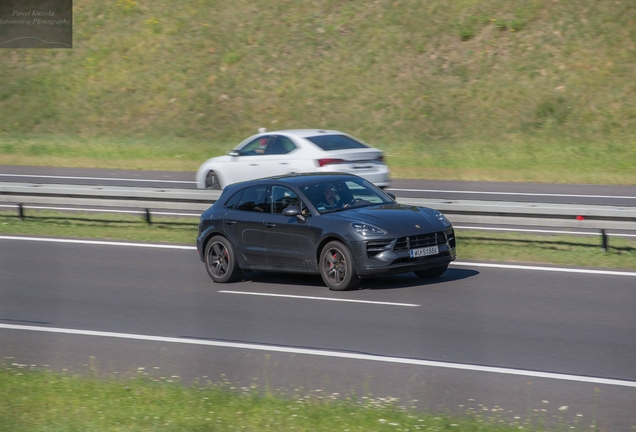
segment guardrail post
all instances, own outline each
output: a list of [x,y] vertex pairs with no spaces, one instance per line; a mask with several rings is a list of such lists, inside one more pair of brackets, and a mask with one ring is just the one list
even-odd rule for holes
[[24,218],[24,209],[22,203],[19,203],[18,205],[19,217],[22,221]]
[[148,224],[152,224],[150,211],[146,207],[145,212],[145,219]]
[[608,248],[608,241],[605,229],[601,229],[602,243],[602,248],[604,252],[607,252]]

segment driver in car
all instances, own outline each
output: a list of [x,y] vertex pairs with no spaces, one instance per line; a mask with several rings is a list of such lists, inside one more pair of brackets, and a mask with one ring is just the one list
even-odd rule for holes
[[336,193],[335,188],[332,184],[327,184],[323,189],[324,199],[319,202],[318,207],[319,210],[327,210],[341,208],[345,206],[343,204]]

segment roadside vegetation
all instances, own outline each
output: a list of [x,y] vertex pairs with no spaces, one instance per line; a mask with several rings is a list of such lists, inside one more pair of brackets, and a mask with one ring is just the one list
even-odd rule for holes
[[[518,233],[501,233],[457,229],[457,238],[458,256],[463,260],[473,260],[551,264],[603,268],[636,269],[636,240],[629,238],[609,237],[609,247],[607,251],[602,250],[600,234],[587,236],[562,234],[544,235],[537,235]],[[153,224],[148,224],[143,215],[73,214],[50,211],[41,211],[29,210],[23,220],[19,219],[16,212],[0,211],[0,234],[19,234],[52,237],[118,240],[158,243],[174,243],[194,246],[197,233],[197,218],[182,218],[152,217]]]
[[171,1],[110,0],[102,2],[74,1],[74,49],[0,49],[0,164],[114,168],[193,170],[205,159],[223,153],[262,126],[269,129],[313,127],[344,130],[384,150],[394,178],[580,183],[636,184],[636,80],[632,79],[636,57],[636,10],[630,1],[570,1],[532,0],[517,3],[503,0],[457,1],[385,0],[367,1],[245,0],[233,2],[184,0],[176,8]]
[[34,432],[48,430],[60,432],[81,431],[99,432],[104,431],[222,431],[271,432],[396,431],[510,432],[522,430],[531,431],[598,431],[595,420],[567,410],[567,406],[548,411],[545,404],[539,409],[528,409],[532,415],[517,416],[497,406],[487,407],[473,400],[457,407],[453,415],[425,414],[409,405],[418,401],[401,401],[391,398],[375,398],[371,395],[350,395],[328,394],[319,389],[310,390],[296,389],[290,392],[262,389],[256,381],[243,386],[225,380],[215,383],[205,380],[184,385],[177,375],[162,376],[162,371],[144,368],[98,377],[99,371],[90,363],[82,373],[68,371],[54,372],[47,368],[17,363],[7,358],[0,372],[0,423],[3,429],[13,432]]

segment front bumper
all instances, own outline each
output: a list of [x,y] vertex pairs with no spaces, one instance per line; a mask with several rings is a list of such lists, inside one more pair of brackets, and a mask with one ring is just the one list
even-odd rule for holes
[[436,243],[439,250],[437,254],[418,258],[411,258],[409,254],[409,247],[398,247],[395,240],[390,243],[390,248],[378,250],[377,251],[373,241],[363,241],[355,243],[353,254],[358,275],[363,278],[375,275],[404,273],[418,271],[424,271],[436,267],[447,265],[456,259],[456,250],[454,232],[452,228],[443,233],[443,239]]

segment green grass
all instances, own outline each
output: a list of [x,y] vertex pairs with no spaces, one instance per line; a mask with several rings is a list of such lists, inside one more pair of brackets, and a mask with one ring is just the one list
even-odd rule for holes
[[183,0],[176,9],[170,1],[111,0],[102,2],[74,1],[74,49],[0,49],[0,164],[184,170],[194,170],[205,158],[220,155],[262,126],[270,129],[306,127],[332,128],[349,132],[386,151],[394,178],[407,178],[578,183],[636,184],[636,80],[632,79],[636,58],[636,9],[628,2],[530,0],[525,2],[489,0],[447,2],[442,0],[318,1],[284,0],[273,6],[266,0],[217,1]]
[[459,407],[455,416],[425,414],[402,402],[391,398],[375,398],[371,395],[348,395],[326,394],[319,389],[311,390],[300,389],[290,392],[273,391],[261,388],[256,380],[244,387],[226,380],[215,383],[198,381],[184,385],[179,378],[153,369],[148,373],[144,368],[99,377],[95,358],[90,358],[85,371],[77,372],[54,372],[45,367],[15,363],[5,364],[0,371],[0,423],[3,430],[18,432],[57,431],[180,431],[306,431],[310,432],[355,431],[400,431],[509,432],[521,429],[532,431],[597,430],[590,420],[562,411],[549,415],[543,412],[528,418],[514,417],[499,407],[489,408],[475,402]]
[[145,214],[133,215],[122,215],[83,213],[64,213],[53,211],[37,211],[25,209],[26,217],[22,220],[17,217],[17,211],[12,213],[4,211],[0,212],[0,234],[17,234],[52,237],[64,237],[94,239],[125,240],[145,242],[190,244],[194,246],[197,233],[198,218],[193,217],[181,218],[172,218],[151,216],[151,220],[156,223],[148,224],[145,220]]
[[[628,238],[609,237],[609,249],[606,253],[602,250],[600,236],[556,235],[534,235],[518,233],[502,233],[467,230],[457,230],[458,257],[463,260],[483,260],[554,264],[590,267],[636,269],[636,241]],[[194,245],[197,232],[197,218],[169,218],[152,216],[153,224],[147,224],[143,215],[77,214],[70,215],[52,211],[40,211],[26,210],[26,219],[20,220],[17,216],[17,212],[0,212],[0,234],[18,234],[55,237],[89,238]]]
[[591,236],[571,235],[563,234],[537,235],[517,233],[499,233],[462,230],[458,230],[456,235],[458,242],[458,253],[461,260],[475,260],[498,261],[553,264],[567,266],[579,266],[583,267],[636,269],[636,241],[629,238],[608,237],[609,246],[607,252],[602,249],[600,234]]

